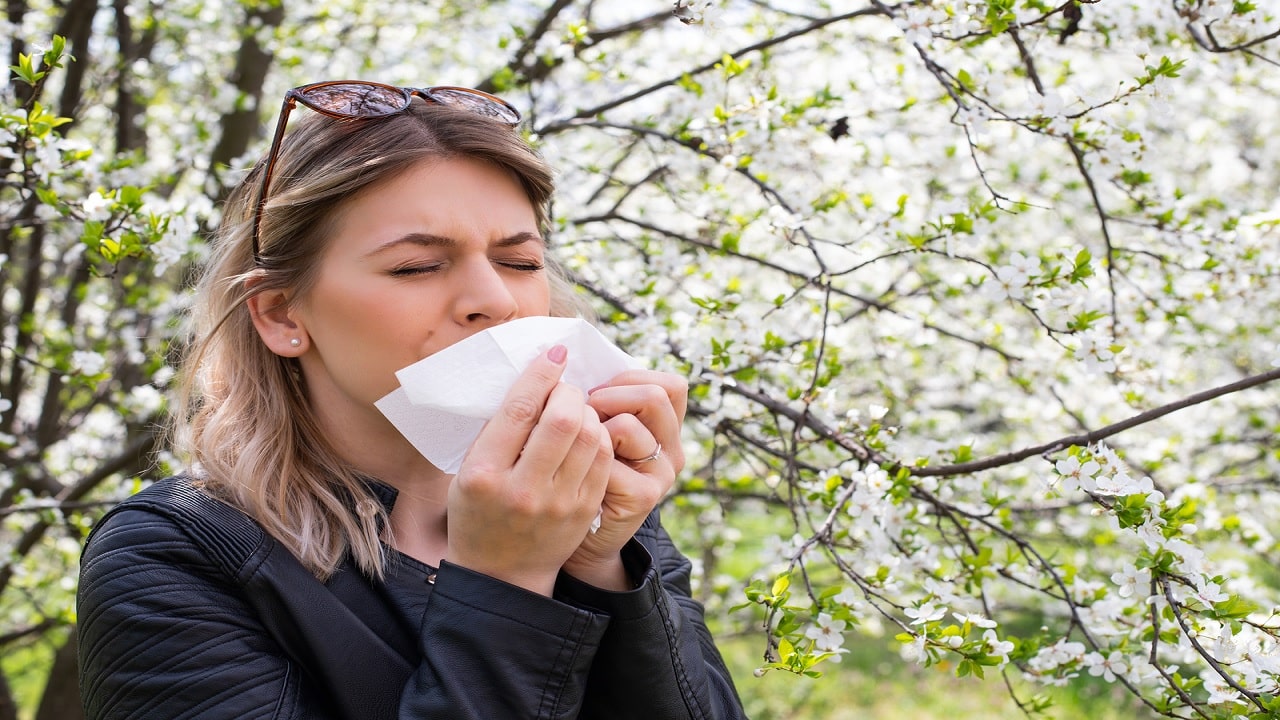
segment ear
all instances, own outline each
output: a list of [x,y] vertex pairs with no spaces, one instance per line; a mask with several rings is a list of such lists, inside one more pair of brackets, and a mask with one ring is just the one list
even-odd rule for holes
[[301,323],[297,320],[289,302],[291,298],[289,291],[282,289],[269,289],[254,294],[245,301],[257,332],[267,347],[274,353],[283,357],[298,357],[305,353],[309,346],[309,337]]

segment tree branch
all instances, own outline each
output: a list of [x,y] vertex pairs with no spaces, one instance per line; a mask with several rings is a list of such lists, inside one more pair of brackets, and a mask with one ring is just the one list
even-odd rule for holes
[[[536,134],[544,136],[565,130],[575,125],[576,121],[592,117],[676,84],[684,77],[698,75],[711,70],[721,63],[722,59],[718,58],[681,74],[651,85],[626,95],[586,109],[580,110],[570,117],[554,121],[535,130]],[[879,8],[870,7],[819,20],[784,34],[745,47],[727,54],[735,59],[784,43],[836,23],[862,16],[885,15]]]
[[562,11],[572,4],[573,0],[554,0],[531,30],[525,36],[524,40],[509,59],[503,71],[495,73],[476,85],[477,89],[491,93],[499,90],[496,86],[497,78],[506,71],[513,74],[526,72],[525,60],[529,54],[533,52],[541,38],[545,35],[556,18]]
[[259,112],[267,74],[273,58],[272,54],[257,41],[258,33],[270,32],[284,21],[285,8],[283,0],[278,3],[263,3],[258,6],[247,8],[242,39],[231,80],[237,93],[247,100],[237,103],[233,109],[222,116],[220,125],[222,132],[210,158],[210,172],[220,200],[231,189],[219,178],[221,169],[245,153],[260,127]]
[[[78,501],[107,479],[123,472],[140,472],[148,463],[148,457],[158,441],[159,430],[150,428],[145,431],[117,456],[106,461],[93,472],[81,478],[67,487],[58,497],[59,501]],[[21,559],[34,547],[53,524],[41,518],[25,530],[14,544],[9,556],[9,561],[0,566],[0,595],[4,592],[13,576],[13,559]]]
[[1251,376],[1238,381],[1197,393],[1177,401],[1146,411],[1127,419],[1090,432],[1064,437],[1048,443],[994,456],[981,460],[938,467],[910,468],[913,475],[924,477],[942,477],[968,474],[1016,463],[1031,457],[1053,453],[1072,446],[1086,446],[1120,433],[1153,421],[1171,413],[1221,397],[1272,382],[1280,378],[1280,368],[1267,372]]

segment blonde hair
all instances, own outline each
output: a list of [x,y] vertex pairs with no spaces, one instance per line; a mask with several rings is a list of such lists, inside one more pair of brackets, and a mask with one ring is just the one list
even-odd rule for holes
[[[319,262],[340,209],[363,191],[402,172],[424,159],[466,158],[488,162],[512,174],[528,196],[544,236],[548,228],[549,203],[554,187],[551,169],[512,128],[467,111],[415,100],[404,113],[368,120],[337,120],[313,113],[301,118],[284,142],[272,176],[272,191],[260,224],[260,257],[255,261],[251,247],[252,217],[264,162],[260,161],[228,198],[193,308],[193,339],[183,365],[181,393],[173,421],[176,445],[190,457],[198,482],[210,492],[243,510],[290,550],[317,578],[329,578],[348,553],[363,572],[380,577],[384,566],[382,530],[387,516],[367,480],[339,457],[317,423],[296,360],[274,355],[258,337],[245,301],[258,291],[291,288],[295,299],[304,295],[314,282]],[[574,316],[582,309],[571,286],[549,257],[553,315]]]

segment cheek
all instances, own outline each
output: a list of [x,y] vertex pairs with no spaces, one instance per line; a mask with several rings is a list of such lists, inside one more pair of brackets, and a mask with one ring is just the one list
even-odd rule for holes
[[551,289],[549,280],[544,274],[523,288],[521,294],[517,294],[521,316],[539,316],[549,314],[551,303]]
[[391,348],[414,340],[422,326],[432,322],[431,308],[375,283],[342,282],[332,281],[317,287],[309,310],[311,326],[319,336],[315,339],[328,353],[357,355],[370,350],[385,356]]

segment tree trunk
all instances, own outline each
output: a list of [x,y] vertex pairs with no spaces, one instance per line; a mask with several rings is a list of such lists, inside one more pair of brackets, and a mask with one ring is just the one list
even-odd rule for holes
[[67,6],[54,33],[67,38],[67,52],[76,58],[75,62],[66,62],[65,77],[59,103],[59,114],[73,121],[59,128],[59,133],[65,135],[76,122],[78,108],[82,100],[84,77],[92,62],[90,47],[93,19],[97,9],[97,0],[72,0]]
[[4,674],[0,671],[0,720],[17,720],[17,706],[7,679]]
[[144,109],[133,89],[133,68],[136,61],[150,58],[142,53],[150,52],[144,43],[135,38],[133,26],[128,10],[128,0],[117,0],[114,4],[116,31],[119,50],[117,69],[116,112],[117,117],[116,138],[116,152],[146,149],[145,127],[141,121]]
[[[222,133],[212,154],[211,171],[217,190],[217,197],[220,202],[229,190],[220,177],[221,170],[245,152],[259,131],[261,102],[266,78],[273,56],[257,42],[256,33],[247,33],[240,47],[232,80],[241,97],[252,98],[252,102],[241,102],[221,119]],[[259,19],[263,32],[280,26],[284,17],[284,2],[271,7],[248,10],[245,27],[255,27]]]
[[[13,28],[21,28],[28,4],[23,0],[6,0],[6,18]],[[26,46],[20,32],[11,39],[10,55],[8,59],[9,65],[17,65],[19,61],[19,55],[25,52]],[[30,95],[31,88],[20,81],[15,73],[11,79],[11,86],[19,103],[25,102]],[[2,709],[0,709],[0,720],[6,720]]]
[[34,720],[85,720],[78,687],[77,636],[74,626],[68,636],[66,642],[56,651],[43,694]]

